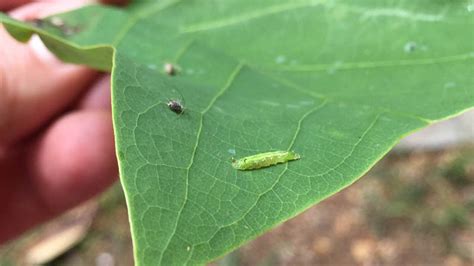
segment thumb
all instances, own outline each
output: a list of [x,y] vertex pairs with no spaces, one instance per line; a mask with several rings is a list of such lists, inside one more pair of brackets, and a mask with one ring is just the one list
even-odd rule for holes
[[[34,38],[26,45],[14,41],[0,25],[0,27],[0,78],[0,146],[16,141],[29,135],[40,127],[57,113],[63,110],[77,98],[82,91],[96,76],[96,72],[81,66],[69,65],[62,63],[52,56],[42,44],[38,37]],[[64,11],[91,2],[74,0],[75,1],[47,2],[39,2],[26,5],[11,12],[12,16],[22,19],[28,19],[46,16],[48,14]]]

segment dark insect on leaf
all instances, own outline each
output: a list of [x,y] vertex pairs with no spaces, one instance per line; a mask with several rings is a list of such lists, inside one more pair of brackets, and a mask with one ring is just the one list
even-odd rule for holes
[[44,24],[44,20],[40,19],[34,19],[26,21],[35,27],[36,27],[40,28],[43,27],[45,23]]
[[168,101],[167,105],[171,111],[172,111],[177,114],[182,114],[184,111],[184,107],[181,103],[180,101],[176,100],[172,100]]
[[58,17],[52,17],[49,19],[49,23],[53,26],[59,29],[63,32],[64,35],[69,36],[73,35],[79,32],[80,32],[81,29],[80,28],[76,26],[68,25],[66,23],[62,18]]

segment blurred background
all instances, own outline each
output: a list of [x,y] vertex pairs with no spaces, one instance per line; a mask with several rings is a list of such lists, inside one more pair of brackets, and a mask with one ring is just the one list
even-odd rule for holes
[[[217,261],[211,265],[375,265],[474,265],[474,109],[458,117],[433,125],[406,138],[370,171],[353,185]],[[118,183],[107,192],[49,223],[37,228],[17,239],[0,247],[0,265],[96,265],[100,266],[133,265],[133,253],[125,201],[120,187]]]

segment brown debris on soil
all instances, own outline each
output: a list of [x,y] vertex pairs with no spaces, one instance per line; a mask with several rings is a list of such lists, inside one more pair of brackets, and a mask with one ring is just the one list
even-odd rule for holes
[[[474,148],[467,149],[427,153],[390,154],[365,176],[351,186],[308,210],[211,265],[225,265],[229,266],[244,265],[389,265],[432,265],[461,266],[474,264]],[[103,266],[120,265],[133,265],[132,248],[125,202],[120,188],[117,186],[102,197],[98,215],[94,220],[86,237],[81,243],[57,259],[53,265],[99,265]],[[0,249],[0,265],[19,265],[24,252],[31,244],[31,236],[34,232]]]

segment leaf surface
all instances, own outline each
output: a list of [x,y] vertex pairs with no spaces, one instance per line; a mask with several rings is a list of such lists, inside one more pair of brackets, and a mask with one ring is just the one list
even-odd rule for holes
[[[66,28],[56,27],[47,18],[41,27],[12,20],[3,14],[0,18],[14,37],[25,42],[32,33],[38,33],[47,46],[63,60],[113,72],[113,114],[121,178],[128,204],[137,265],[200,264],[211,261],[353,183],[398,142],[400,138],[417,129],[474,107],[474,3],[467,1],[391,1],[277,0],[253,1],[248,0],[196,1],[136,1],[125,10],[99,6],[92,6],[57,16],[64,20]],[[231,159],[277,150],[293,150],[302,156],[301,160],[252,171],[238,171],[232,168]],[[185,108],[183,115],[177,115],[167,108],[168,100],[181,100]],[[171,62],[179,72],[174,76],[167,76],[163,66]]]

